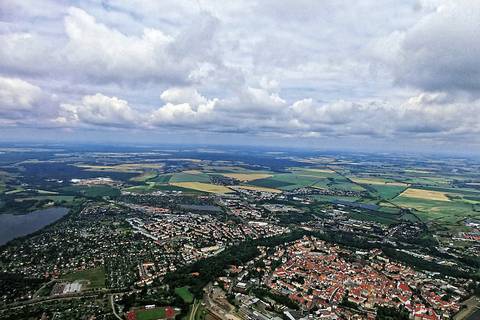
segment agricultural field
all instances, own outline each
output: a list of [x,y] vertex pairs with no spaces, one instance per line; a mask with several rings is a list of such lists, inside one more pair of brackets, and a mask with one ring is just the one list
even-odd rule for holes
[[232,190],[224,186],[211,184],[210,183],[196,182],[171,182],[170,185],[173,186],[188,189],[198,190],[199,191],[211,193],[217,193],[222,194],[234,192]]
[[429,200],[442,201],[450,201],[450,200],[446,193],[438,191],[429,190],[412,188],[408,188],[400,194],[401,197],[414,198]]
[[104,185],[97,185],[93,186],[72,186],[63,188],[63,192],[72,193],[82,196],[91,197],[102,197],[106,196],[113,197],[120,195],[120,191],[117,189],[110,186]]
[[272,177],[272,174],[266,173],[222,173],[222,175],[228,177],[233,178],[239,180],[243,182],[248,182],[250,181]]
[[168,184],[172,176],[171,174],[161,174],[163,175],[159,175],[153,179],[151,180],[154,182],[160,184]]
[[388,200],[395,198],[405,190],[405,187],[401,186],[389,185],[369,185],[370,190],[374,190],[375,194],[373,195],[378,195],[379,197],[383,199]]
[[206,174],[202,172],[198,171],[193,172],[191,171],[184,171],[182,172],[174,173],[169,180],[170,184],[179,183],[190,182],[194,182],[209,183],[210,181],[210,177]]
[[158,174],[156,172],[152,171],[146,171],[138,176],[131,178],[130,181],[139,182],[144,182],[156,178]]
[[237,185],[239,186],[234,186],[237,188],[254,191],[264,192],[277,193],[281,193],[282,191],[277,189],[271,188],[261,187],[245,185]]
[[404,187],[410,186],[406,183],[400,182],[383,179],[375,178],[358,178],[354,177],[349,179],[353,181],[354,182],[359,184],[376,185],[399,186]]
[[62,277],[62,279],[70,281],[77,281],[75,280],[84,281],[88,281],[88,287],[93,289],[96,288],[101,288],[105,287],[105,271],[103,267],[97,267],[97,268],[86,270],[76,272],[68,274]]

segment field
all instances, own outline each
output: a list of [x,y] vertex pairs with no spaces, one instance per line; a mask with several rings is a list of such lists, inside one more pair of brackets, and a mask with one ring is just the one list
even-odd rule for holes
[[255,180],[249,182],[249,185],[268,188],[276,188],[284,190],[290,190],[303,187],[312,186],[325,178],[308,175],[302,175],[291,173],[283,173],[281,174],[276,174],[273,176],[268,178]]
[[85,280],[89,282],[89,288],[101,288],[105,287],[105,272],[103,267],[97,267],[97,268],[86,270],[76,272],[65,275],[62,279],[70,281],[81,280]]
[[371,190],[372,189],[376,191],[374,192],[383,199],[388,200],[395,198],[397,196],[402,193],[405,189],[406,188],[402,186],[390,185],[370,185]]
[[194,297],[191,292],[190,292],[188,287],[178,287],[180,288],[175,288],[175,293],[179,296],[187,303],[192,303],[194,299]]
[[429,190],[421,189],[409,188],[400,194],[400,196],[405,197],[424,199],[428,200],[443,201],[450,201],[450,199],[448,198],[446,193],[438,191]]
[[157,173],[153,171],[148,171],[143,173],[138,176],[134,177],[129,180],[133,181],[138,182],[144,182],[153,179],[157,177]]
[[240,180],[240,181],[245,182],[251,181],[253,180],[264,179],[272,176],[272,174],[264,173],[224,173],[221,175],[228,177]]
[[157,183],[164,184],[168,184],[172,176],[171,174],[162,174],[164,175],[159,175],[153,179],[151,180]]
[[70,202],[74,200],[75,196],[52,195],[50,196],[46,195],[44,196],[36,196],[21,198],[17,198],[14,200],[19,202],[23,201],[34,200],[38,201],[45,200],[50,200],[56,202]]
[[254,191],[264,192],[277,193],[281,193],[282,191],[277,189],[261,187],[254,186],[240,185],[235,187],[242,189]]
[[150,320],[165,319],[166,317],[166,309],[162,307],[161,308],[145,309],[139,309],[135,311],[136,319],[137,320]]
[[210,177],[206,174],[201,172],[197,173],[190,173],[193,171],[187,172],[189,171],[183,171],[185,172],[174,173],[170,179],[169,181],[171,184],[175,183],[192,182],[196,182],[209,183],[210,181]]
[[442,201],[408,197],[399,196],[391,201],[395,204],[405,208],[412,208],[416,210],[416,215],[426,221],[430,221],[442,224],[446,226],[461,226],[461,222],[466,218],[480,218],[480,207],[461,201]]
[[121,193],[120,192],[119,190],[109,186],[103,185],[98,185],[94,186],[72,186],[63,188],[63,191],[71,193],[73,193],[81,195],[88,197],[101,197],[108,196],[112,197],[117,196]]
[[391,181],[382,179],[374,178],[350,178],[353,182],[361,184],[377,185],[381,185],[396,186],[406,187],[409,185],[408,184],[401,182]]
[[226,187],[220,185],[216,185],[208,183],[198,182],[171,182],[169,185],[188,189],[192,189],[205,192],[214,193],[221,193],[221,194],[233,192],[232,190]]

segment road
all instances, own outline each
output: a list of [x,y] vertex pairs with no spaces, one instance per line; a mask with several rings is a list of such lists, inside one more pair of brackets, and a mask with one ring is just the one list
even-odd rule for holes
[[194,300],[191,313],[190,312],[189,320],[194,320],[195,318],[196,312],[197,312],[200,305],[200,302],[197,303],[196,300]]
[[114,300],[114,295],[112,295],[114,294],[110,295],[110,301],[113,313],[116,317],[118,319],[123,320],[117,312],[115,307]]

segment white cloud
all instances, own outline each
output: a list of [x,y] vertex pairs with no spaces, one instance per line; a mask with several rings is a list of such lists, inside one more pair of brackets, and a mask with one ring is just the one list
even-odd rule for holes
[[139,113],[134,110],[129,106],[127,101],[114,97],[109,97],[99,93],[83,97],[80,103],[76,104],[61,104],[61,115],[55,120],[58,124],[66,126],[74,126],[80,124],[94,125],[99,126],[126,127],[137,126],[142,123],[142,118]]
[[42,90],[37,86],[31,84],[21,79],[0,77],[0,110],[4,111],[18,111],[31,110],[39,100],[41,100],[43,96]]
[[85,127],[177,131],[232,132],[251,135],[311,138],[375,137],[379,139],[414,139],[447,140],[459,135],[478,142],[479,122],[480,45],[479,33],[480,7],[476,1],[452,0],[363,1],[355,4],[330,0],[313,3],[309,1],[287,2],[279,8],[277,1],[251,0],[220,5],[215,1],[202,1],[193,4],[189,1],[108,0],[100,5],[93,2],[76,3],[77,7],[49,0],[44,8],[16,3],[8,0],[4,8],[8,18],[0,27],[0,124],[23,126],[22,117],[31,125],[36,122],[49,124],[48,117],[55,120],[55,124],[80,130]]

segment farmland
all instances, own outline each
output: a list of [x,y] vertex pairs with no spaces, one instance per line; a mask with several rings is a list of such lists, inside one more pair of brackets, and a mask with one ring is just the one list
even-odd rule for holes
[[399,195],[403,197],[416,198],[429,200],[442,201],[450,201],[450,200],[445,193],[438,191],[426,190],[422,189],[408,188],[403,192]]
[[172,186],[179,187],[187,189],[191,189],[210,193],[228,193],[232,192],[232,190],[228,188],[223,186],[200,182],[171,182],[170,185]]
[[242,181],[242,182],[255,180],[260,179],[264,179],[272,176],[271,174],[265,173],[223,173],[224,176],[236,179]]
[[240,185],[238,186],[234,186],[237,188],[254,191],[264,192],[277,193],[281,193],[282,191],[277,189],[271,188],[261,187],[245,185]]

